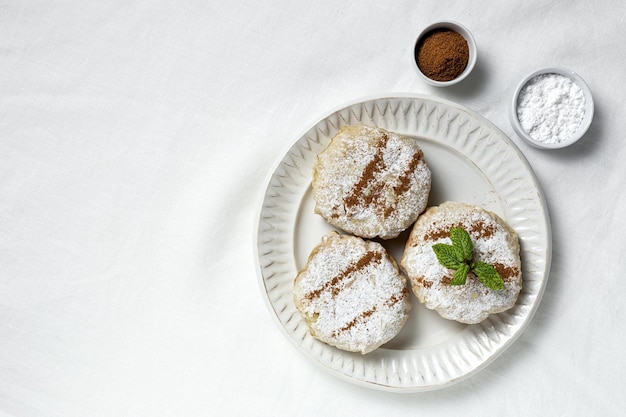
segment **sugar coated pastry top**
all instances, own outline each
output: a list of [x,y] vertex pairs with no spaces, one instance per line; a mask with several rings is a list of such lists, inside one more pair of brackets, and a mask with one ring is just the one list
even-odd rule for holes
[[[479,207],[456,202],[447,202],[438,206],[429,208],[419,217],[412,230],[406,245],[401,264],[410,279],[413,291],[417,297],[427,308],[436,310],[442,317],[468,324],[481,322],[491,314],[501,312],[514,306],[522,286],[521,262],[519,255],[520,248],[517,234],[497,215]],[[450,244],[450,230],[454,227],[459,227],[468,232],[473,243],[472,262],[479,261],[492,265],[497,271],[504,282],[504,288],[500,290],[492,290],[479,281],[471,271],[467,276],[466,284],[460,285],[451,285],[454,271],[443,266],[438,260],[432,246],[438,243]]]
[[304,268],[295,279],[293,293],[295,303],[305,320],[312,336],[328,344],[348,351],[368,353],[390,340],[400,331],[406,320],[411,306],[405,277],[401,274],[398,265],[388,254],[381,244],[356,237],[331,232],[322,238],[321,242],[313,249]]
[[426,207],[431,185],[431,173],[424,159],[423,153],[414,138],[406,137],[380,128],[361,125],[344,126],[334,137],[326,149],[320,153],[314,166],[312,186],[316,212],[332,225],[354,235],[366,238],[379,237],[385,239],[394,238],[411,225]]

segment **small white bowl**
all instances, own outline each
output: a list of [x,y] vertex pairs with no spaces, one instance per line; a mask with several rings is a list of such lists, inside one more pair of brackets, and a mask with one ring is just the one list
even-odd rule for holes
[[[522,79],[515,90],[512,98],[509,115],[510,121],[516,133],[531,146],[542,149],[557,149],[566,147],[576,142],[586,133],[592,122],[594,111],[594,104],[592,94],[586,82],[576,73],[568,69],[559,67],[550,67],[534,71]],[[520,93],[529,81],[542,74],[557,74],[568,78],[578,86],[582,91],[585,98],[584,111],[584,116],[576,132],[568,138],[556,143],[544,143],[533,138],[525,131],[520,122],[518,115],[518,102]]]
[[[458,83],[467,77],[473,69],[477,60],[477,48],[475,40],[471,32],[466,27],[459,23],[454,21],[439,21],[428,26],[421,31],[415,42],[413,50],[413,67],[426,83],[438,87],[447,87]],[[424,36],[437,29],[448,29],[456,32],[462,35],[468,43],[469,53],[469,59],[466,67],[462,73],[457,77],[449,81],[436,81],[426,76],[420,69],[417,63],[417,49]]]

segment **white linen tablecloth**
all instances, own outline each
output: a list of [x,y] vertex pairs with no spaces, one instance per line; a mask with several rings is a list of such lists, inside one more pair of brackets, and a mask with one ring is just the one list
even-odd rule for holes
[[[618,416],[625,411],[625,286],[626,149],[624,145],[626,9],[621,0],[593,1],[576,0],[495,2],[463,1],[276,1],[272,2],[228,1],[4,1],[0,3],[0,416],[319,416],[323,415]],[[405,395],[377,391],[338,380],[298,352],[277,328],[263,301],[254,260],[254,229],[267,175],[296,138],[330,110],[357,98],[382,93],[423,93],[455,101],[483,115],[510,136],[531,163],[545,194],[552,220],[553,260],[545,295],[528,329],[505,353],[478,374],[443,390]],[[564,150],[542,151],[527,146],[513,131],[506,115],[515,84],[526,74],[542,66],[567,66],[588,81],[595,98],[595,117],[588,134],[577,144]],[[457,86],[444,89],[431,88],[417,78],[411,64],[414,38],[426,25],[441,19],[459,20],[474,33],[480,54],[472,76]]]

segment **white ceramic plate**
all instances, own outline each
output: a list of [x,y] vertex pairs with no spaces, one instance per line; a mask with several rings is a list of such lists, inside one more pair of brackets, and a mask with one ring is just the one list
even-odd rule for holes
[[[432,97],[409,95],[398,95],[355,102],[329,114],[299,138],[278,164],[269,178],[259,214],[256,241],[260,286],[271,313],[286,336],[307,356],[334,374],[352,382],[374,388],[402,392],[426,391],[445,387],[480,370],[508,347],[527,326],[540,300],[547,280],[551,255],[551,237],[548,213],[537,181],[525,158],[511,141],[491,123],[461,105]],[[315,159],[342,126],[359,123],[373,125],[417,138],[432,172],[432,187],[429,205],[436,205],[447,200],[454,200],[482,206],[500,215],[519,233],[524,284],[516,305],[506,312],[491,316],[480,324],[465,325],[443,319],[436,313],[425,308],[412,295],[413,307],[404,328],[395,338],[375,351],[365,355],[342,351],[318,341],[311,336],[292,299],[293,280],[305,263],[310,252],[324,234],[333,229],[319,216],[313,213],[314,203],[310,186],[312,169]],[[398,261],[401,257],[408,231],[397,238],[383,243]]]

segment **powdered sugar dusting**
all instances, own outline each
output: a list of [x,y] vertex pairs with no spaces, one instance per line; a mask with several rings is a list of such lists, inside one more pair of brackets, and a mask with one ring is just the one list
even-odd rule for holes
[[[513,306],[521,289],[521,263],[519,257],[519,244],[517,234],[494,214],[478,207],[454,202],[446,202],[439,206],[430,208],[419,218],[409,238],[402,261],[402,265],[411,280],[413,289],[419,300],[428,308],[437,310],[442,317],[466,323],[476,323],[482,321],[490,314],[503,311]],[[449,233],[450,227],[460,227],[468,231],[474,244],[473,261],[481,260],[497,267],[504,281],[505,289],[496,291],[485,287],[471,272],[465,285],[454,286],[449,285],[453,272],[440,264],[432,248],[435,243],[451,244]]]
[[396,264],[379,243],[364,240],[357,237],[340,235],[334,231],[322,238],[322,242],[314,249],[305,268],[296,278],[294,288],[294,301],[309,326],[312,335],[329,344],[345,350],[367,353],[375,349],[392,338],[399,332],[407,318],[410,305],[405,277],[400,273]]
[[341,229],[359,236],[368,238],[379,237],[386,239],[395,237],[413,223],[421,211],[426,207],[431,186],[431,173],[423,157],[423,153],[415,140],[378,128],[359,125],[344,127],[332,140],[328,147],[319,155],[314,169],[312,182],[316,204],[315,211],[331,224]]
[[585,112],[585,97],[581,88],[568,77],[558,74],[550,73],[536,76],[529,80],[519,93],[517,112],[518,118],[523,129],[536,141],[548,144],[559,143],[570,138],[576,133],[582,122]]

